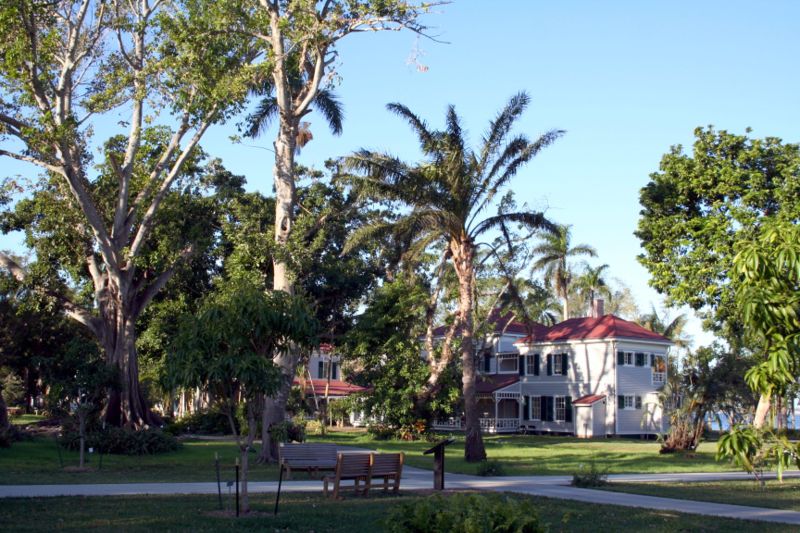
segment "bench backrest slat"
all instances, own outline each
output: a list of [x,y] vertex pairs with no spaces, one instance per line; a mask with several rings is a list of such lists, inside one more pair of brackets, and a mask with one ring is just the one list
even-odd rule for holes
[[389,454],[373,454],[372,475],[375,476],[399,473],[403,463],[403,458],[401,453],[391,453]]
[[310,444],[301,443],[297,444],[281,444],[280,449],[280,460],[282,464],[287,464],[292,467],[314,466],[321,465],[335,465],[337,458],[337,446],[334,444]]
[[366,453],[341,453],[338,455],[337,470],[336,474],[338,478],[368,476],[370,471],[370,454]]

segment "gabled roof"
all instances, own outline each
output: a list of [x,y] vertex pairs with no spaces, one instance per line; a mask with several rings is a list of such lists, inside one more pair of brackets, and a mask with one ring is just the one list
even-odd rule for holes
[[[340,380],[332,380],[329,381],[328,395],[332,397],[340,397],[347,396],[354,393],[368,391],[370,389],[356,385]],[[315,393],[320,396],[324,396],[328,382],[326,379],[314,379],[301,381],[299,378],[294,378],[293,385],[298,386],[304,385],[304,394],[311,394]]]
[[476,380],[476,392],[480,394],[487,394],[506,387],[519,381],[519,376],[515,374],[511,374],[507,375],[479,375]]
[[520,340],[514,344],[523,344],[577,340],[624,339],[653,341],[668,344],[674,344],[668,338],[653,332],[639,325],[616,316],[608,314],[601,317],[586,317],[569,319],[548,328],[540,334],[535,333]]
[[[501,315],[496,308],[490,314],[487,320],[493,327],[492,329],[493,333],[500,334],[506,333],[512,335],[527,335],[532,333],[535,335],[547,327],[534,321],[527,324],[514,320],[514,314],[510,312]],[[447,332],[448,326],[439,326],[433,330],[434,337],[444,337]],[[455,333],[460,333],[460,330]]]
[[607,397],[604,395],[586,395],[572,402],[572,406],[589,406],[597,402],[605,399]]

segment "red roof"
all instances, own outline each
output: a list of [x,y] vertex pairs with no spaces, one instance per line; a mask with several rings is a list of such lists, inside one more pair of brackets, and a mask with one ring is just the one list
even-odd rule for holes
[[575,318],[567,320],[545,329],[543,333],[539,334],[535,333],[516,342],[515,344],[538,342],[553,342],[573,340],[605,339],[614,338],[656,341],[672,345],[672,341],[637,324],[609,314],[598,318],[592,317]]
[[519,376],[515,374],[511,375],[479,375],[476,380],[476,392],[482,394],[487,394],[508,386],[519,381]]
[[588,406],[592,404],[605,399],[605,395],[586,395],[572,402],[572,406]]
[[[325,379],[314,379],[310,380],[304,380],[305,386],[304,390],[305,394],[311,394],[315,393],[321,396],[326,394],[326,387],[329,383],[327,394],[330,396],[342,397],[355,393],[368,391],[370,389],[356,385],[340,380],[330,380],[330,383]],[[295,377],[293,383],[296,387],[301,385],[301,380]]]
[[[544,325],[531,321],[527,326],[525,323],[513,320],[514,314],[510,312],[500,315],[498,310],[494,309],[490,314],[487,320],[494,326],[493,332],[499,334],[506,333],[514,335],[520,335],[537,334],[543,329],[548,329]],[[448,326],[438,326],[433,332],[435,337],[444,337],[448,329]]]

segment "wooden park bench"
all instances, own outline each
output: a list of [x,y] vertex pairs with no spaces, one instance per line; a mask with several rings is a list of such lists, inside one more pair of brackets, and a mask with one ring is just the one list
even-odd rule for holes
[[337,500],[343,481],[354,481],[353,489],[356,494],[362,493],[366,497],[369,492],[373,478],[382,478],[384,491],[389,491],[389,481],[393,480],[393,492],[398,492],[401,478],[404,457],[403,453],[387,454],[363,453],[339,453],[334,474],[323,477],[325,497],[328,496],[330,482],[333,486],[333,498]]
[[22,415],[22,408],[18,407],[7,407],[7,412],[10,418],[14,418]]
[[317,443],[301,443],[285,444],[281,443],[279,450],[279,455],[280,467],[285,474],[286,479],[290,479],[292,470],[304,470],[314,475],[320,471],[332,471],[336,469],[337,463],[337,447],[335,444]]

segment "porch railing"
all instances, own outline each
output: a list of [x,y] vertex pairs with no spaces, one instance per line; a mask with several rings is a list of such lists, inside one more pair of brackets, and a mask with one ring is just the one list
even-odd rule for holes
[[[517,432],[519,428],[519,420],[516,418],[480,418],[479,421],[482,432],[489,433],[504,433]],[[448,431],[463,431],[464,427],[461,418],[452,418],[436,420],[433,423],[433,429]]]

